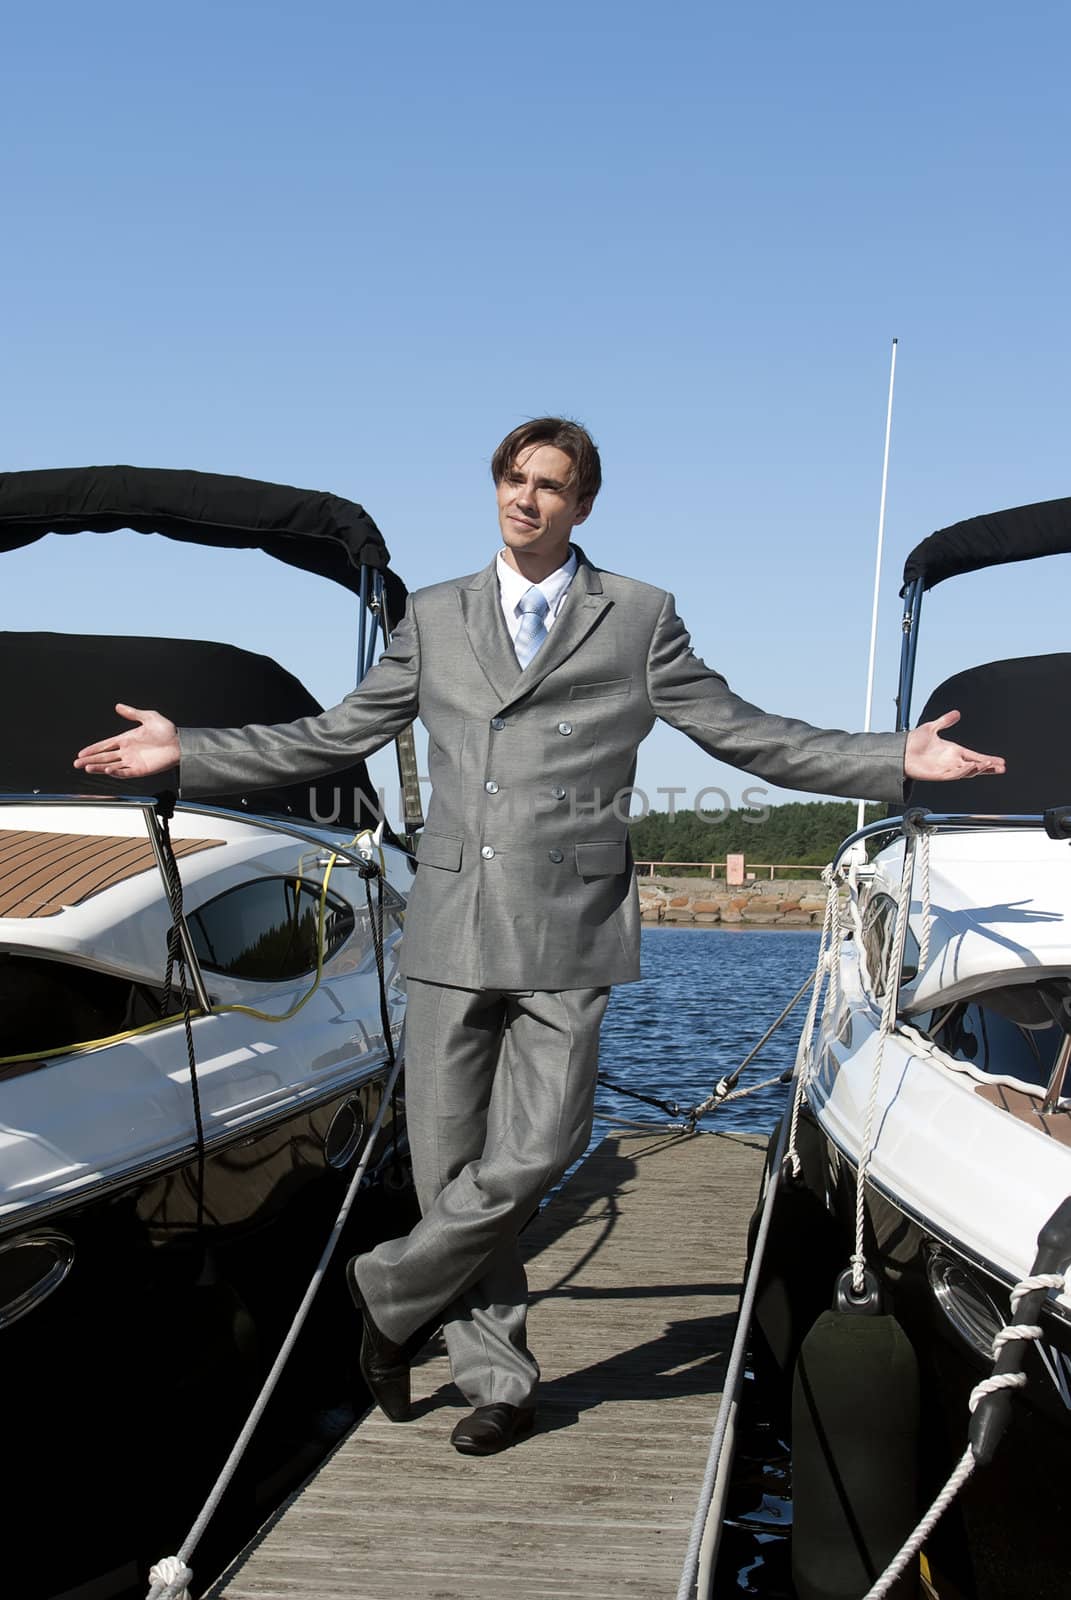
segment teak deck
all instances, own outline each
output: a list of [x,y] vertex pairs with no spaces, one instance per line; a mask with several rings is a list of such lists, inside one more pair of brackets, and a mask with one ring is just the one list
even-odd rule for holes
[[536,1596],[567,1600],[671,1600],[676,1594],[733,1334],[750,1215],[757,1199],[766,1142],[759,1135],[674,1136],[654,1131],[606,1138],[524,1235],[533,1303],[528,1330],[543,1371],[538,1428],[528,1439],[495,1458],[463,1458],[448,1445],[449,1431],[465,1409],[450,1379],[441,1339],[432,1343],[414,1372],[415,1420],[395,1426],[373,1410],[263,1531],[210,1593],[222,1600],[511,1600]]
[[[156,867],[156,858],[149,839],[0,829],[0,918],[22,918],[53,916],[101,891]],[[223,844],[219,839],[178,839],[172,843],[177,858]]]

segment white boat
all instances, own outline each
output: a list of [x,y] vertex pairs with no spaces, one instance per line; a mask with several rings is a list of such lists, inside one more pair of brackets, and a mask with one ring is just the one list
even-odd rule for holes
[[[413,863],[408,851],[374,831],[363,767],[333,775],[323,784],[199,805],[128,792],[137,786],[81,777],[70,766],[76,747],[114,723],[114,700],[159,706],[186,725],[285,720],[319,709],[294,678],[266,658],[208,642],[0,634],[6,683],[0,779],[0,1339],[6,1382],[5,1591],[24,1599],[104,1600],[144,1592],[148,1567],[197,1510],[296,1309],[358,1159],[368,1153],[370,1182],[402,1170],[404,1134],[390,1107],[374,1150],[365,1149],[387,1082],[405,1011],[397,957]],[[251,544],[343,583],[361,597],[360,669],[366,668],[404,590],[389,570],[384,542],[361,508],[333,497],[208,475],[115,468],[0,477],[0,550],[52,531],[133,527],[207,544]],[[326,1346],[304,1369],[336,1367],[338,1381],[312,1404],[331,1405],[355,1378],[357,1322],[340,1283],[344,1249],[324,1290]],[[280,1412],[231,1495],[254,1519],[294,1443]],[[176,908],[171,861],[178,863],[184,916]],[[374,1230],[374,1200],[354,1227]]]
[[[770,1332],[789,1306],[771,1341],[783,1371],[791,1370],[815,1313],[832,1301],[833,1280],[856,1251],[857,1186],[863,1174],[863,1254],[877,1306],[903,1330],[918,1364],[920,1409],[916,1493],[891,1484],[922,1513],[972,1440],[979,1463],[926,1543],[924,1554],[936,1592],[988,1600],[1066,1595],[1065,1518],[1071,1504],[1066,1478],[1071,1412],[1071,1293],[1057,1281],[1071,1254],[1065,1211],[1040,1250],[1039,1237],[1071,1194],[1071,849],[1068,821],[1071,770],[1060,734],[1042,731],[1060,705],[1071,657],[1059,655],[985,663],[958,674],[933,691],[919,721],[961,709],[957,740],[1007,757],[1007,775],[910,787],[903,813],[869,826],[844,843],[834,865],[834,905],[826,951],[828,986],[812,1032],[805,1031],[798,1065],[802,1114],[795,1146],[803,1197],[784,1201],[803,1218],[813,1251],[791,1268],[776,1242],[758,1317]],[[934,584],[988,566],[1071,550],[1071,500],[1062,500],[976,518],[932,535],[907,560],[898,726],[908,728],[922,596]],[[970,1392],[994,1371],[994,1339],[1007,1324],[1040,1325],[1041,1338],[1007,1345],[999,1368],[1023,1369],[1023,1386],[970,1414]],[[1012,1314],[1012,1289],[1039,1269],[1057,1278],[1036,1292],[1040,1307]],[[841,1279],[838,1305],[849,1312],[864,1270],[859,1262],[853,1287]],[[882,1407],[860,1395],[861,1438]],[[823,1579],[813,1589],[793,1553],[801,1593],[826,1593]],[[801,1423],[800,1370],[797,1366],[794,1421]],[[868,1448],[881,1458],[880,1420]]]

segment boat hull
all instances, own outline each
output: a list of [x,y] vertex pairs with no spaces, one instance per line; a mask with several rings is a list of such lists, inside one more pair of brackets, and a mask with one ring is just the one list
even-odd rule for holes
[[[358,1129],[372,1126],[386,1079],[381,1074],[210,1152],[204,1167],[204,1223],[198,1228],[196,1158],[11,1227],[0,1241],[0,1269],[27,1275],[28,1241],[67,1241],[67,1274],[1,1332],[5,1358],[6,1568],[12,1591],[25,1600],[105,1600],[143,1593],[149,1564],[178,1548],[229,1451],[310,1279],[363,1146]],[[341,1276],[348,1255],[410,1225],[412,1198],[394,1183],[390,1113],[369,1167],[378,1177],[360,1197],[286,1374],[197,1561],[207,1575],[344,1428],[363,1398],[356,1362],[358,1325]]]
[[[1014,1400],[1012,1422],[991,1465],[977,1470],[926,1546],[932,1565],[961,1594],[983,1600],[1053,1600],[1067,1593],[1065,1530],[1071,1510],[1071,1489],[1065,1472],[1071,1425],[1071,1331],[1063,1317],[1044,1311],[1044,1342],[1026,1353],[1027,1388]],[[1009,1281],[919,1218],[896,1196],[869,1182],[866,1187],[866,1259],[881,1281],[886,1305],[905,1331],[919,1360],[922,1400],[922,1491],[925,1505],[936,1495],[966,1447],[970,1390],[992,1371],[992,1365],[943,1308],[956,1303],[948,1284],[968,1308],[984,1293],[1007,1321]],[[831,1303],[834,1273],[829,1270],[838,1255],[843,1269],[854,1246],[856,1173],[854,1164],[807,1111],[800,1126],[804,1193],[829,1219],[823,1250],[826,1304]],[[820,1292],[812,1280],[791,1296],[797,1315],[790,1339],[795,1348],[807,1331],[806,1318]],[[787,1207],[800,1203],[788,1192]]]

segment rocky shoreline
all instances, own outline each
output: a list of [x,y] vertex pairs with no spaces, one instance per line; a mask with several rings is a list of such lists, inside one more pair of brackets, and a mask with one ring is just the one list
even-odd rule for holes
[[722,882],[689,878],[639,878],[638,885],[642,921],[647,924],[659,923],[698,926],[735,926],[779,929],[821,927],[826,901],[825,889],[817,876],[804,880],[782,880],[755,882],[731,887]]

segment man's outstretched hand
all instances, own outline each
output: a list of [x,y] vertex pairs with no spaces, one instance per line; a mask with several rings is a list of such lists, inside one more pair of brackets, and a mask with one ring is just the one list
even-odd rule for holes
[[118,714],[137,725],[134,729],[90,745],[80,750],[73,764],[76,768],[117,778],[129,778],[150,776],[177,766],[181,757],[176,725],[155,710],[142,710],[120,703],[115,708]]
[[1005,772],[1004,758],[978,753],[940,737],[941,731],[957,724],[961,712],[953,710],[936,719],[920,725],[908,734],[905,752],[905,776],[911,779],[942,781],[967,778],[983,774],[999,775]]

